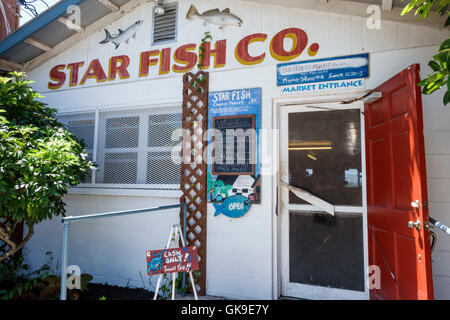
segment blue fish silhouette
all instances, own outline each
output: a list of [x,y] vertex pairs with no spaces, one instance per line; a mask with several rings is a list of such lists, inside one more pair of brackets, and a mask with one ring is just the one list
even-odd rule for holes
[[241,195],[236,195],[226,198],[221,204],[213,203],[213,205],[216,211],[214,215],[215,216],[222,214],[228,217],[233,218],[237,218],[241,217],[247,213],[251,206],[251,201],[247,198]]

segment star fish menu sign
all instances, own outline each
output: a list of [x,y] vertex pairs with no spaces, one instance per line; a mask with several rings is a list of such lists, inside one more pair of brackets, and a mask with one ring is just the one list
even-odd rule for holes
[[250,209],[252,204],[257,204],[261,203],[260,191],[261,187],[260,166],[260,155],[261,101],[262,92],[261,88],[249,88],[210,92],[209,94],[208,125],[210,129],[208,137],[208,162],[207,201],[213,204],[214,216],[223,215],[230,218],[239,218],[245,215]]

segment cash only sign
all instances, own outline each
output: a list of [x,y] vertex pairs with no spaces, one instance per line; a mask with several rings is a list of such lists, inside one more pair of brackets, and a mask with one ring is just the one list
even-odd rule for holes
[[197,250],[196,246],[190,246],[186,247],[156,250],[146,250],[147,268],[147,273],[149,276],[162,274],[194,271],[199,269],[199,262]]
[[[163,274],[172,273],[172,300],[175,300],[175,289],[176,273],[183,272],[188,272],[190,278],[195,300],[198,300],[192,271],[199,270],[199,258],[196,246],[185,246],[185,242],[183,234],[181,234],[181,225],[173,225],[169,235],[169,239],[165,249],[155,250],[146,250],[147,270],[148,276],[159,275],[154,296],[154,300],[156,300],[158,296],[158,292],[160,287]],[[179,235],[181,241],[182,247],[171,248],[171,243],[178,245]]]

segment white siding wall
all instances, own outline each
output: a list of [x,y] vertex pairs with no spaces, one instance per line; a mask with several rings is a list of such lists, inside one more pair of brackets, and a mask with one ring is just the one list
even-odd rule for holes
[[[425,75],[429,70],[426,63],[436,50],[436,46],[449,33],[428,28],[384,21],[380,31],[367,30],[364,18],[258,4],[240,1],[179,1],[179,41],[172,48],[191,42],[199,43],[204,31],[211,30],[214,40],[227,39],[227,67],[211,71],[210,91],[254,87],[263,87],[262,128],[272,128],[272,99],[280,96],[276,83],[276,62],[267,49],[271,36],[287,27],[301,27],[308,33],[309,43],[318,42],[320,46],[318,58],[365,52],[370,52],[370,76],[367,80],[367,89],[373,88],[412,63],[420,62]],[[112,25],[113,30],[126,27],[138,19],[144,19],[143,30],[137,36],[137,40],[115,51],[112,46],[99,46],[98,42],[103,39],[103,29],[31,72],[30,77],[38,82],[34,85],[45,97],[46,102],[64,112],[102,107],[142,105],[181,101],[182,76],[171,73],[166,76],[140,79],[136,78],[139,52],[150,49],[151,5],[146,5]],[[230,219],[224,216],[213,217],[210,211],[207,224],[207,293],[226,297],[271,299],[272,295],[272,250],[272,226],[275,216],[272,210],[272,177],[267,175],[262,177],[262,204],[253,206],[250,212],[240,219]],[[171,225],[178,220],[176,211],[172,213],[151,214],[80,223],[71,227],[69,264],[78,264],[84,271],[94,274],[94,281],[125,285],[142,286],[139,271],[145,276],[145,249],[164,247]],[[449,162],[450,158],[450,110],[441,106],[441,96],[424,97],[425,129],[430,206],[431,215],[450,224],[450,203],[448,199],[450,188]],[[57,64],[84,60],[86,64],[93,58],[100,58],[104,66],[110,56],[125,53],[131,57],[131,79],[72,88],[65,87],[56,91],[48,91],[47,86],[49,69]],[[70,195],[66,197],[68,216],[177,203],[177,198],[152,197],[140,192],[140,196]],[[196,4],[200,12],[217,7],[221,9],[229,7],[244,19],[244,25],[241,29],[229,28],[223,32],[214,27],[201,28],[201,22],[186,22],[184,17],[191,2]],[[34,238],[27,247],[29,260],[36,266],[42,264],[43,252],[50,250],[59,258],[62,228],[58,218],[38,225]],[[436,298],[450,298],[450,269],[450,241],[439,235],[439,242],[433,257]],[[266,50],[266,59],[262,64],[245,68],[234,60],[234,47],[241,38],[254,32],[266,32],[269,36],[265,44],[255,43],[253,50],[259,54],[261,50]],[[261,141],[271,155],[271,141]],[[297,60],[310,59],[304,52]]]
[[[92,273],[96,282],[113,284],[143,287],[139,272],[143,275],[143,279],[147,282],[145,250],[157,246],[161,248],[165,246],[171,226],[179,221],[179,210],[173,209],[167,211],[147,213],[116,218],[87,221],[73,223],[70,228],[69,257],[69,265],[73,264],[80,266],[82,272]],[[68,195],[64,198],[67,205],[67,215],[73,216],[114,211],[127,210],[180,203],[178,199],[164,198],[97,196]],[[55,259],[60,261],[62,238],[62,225],[59,218],[41,223],[26,250],[32,260],[33,265],[37,267],[46,262],[45,251],[51,251]]]
[[[450,121],[450,107],[442,107],[442,93],[437,95],[424,98],[424,132],[426,153],[428,184],[429,210],[431,216],[447,225],[450,225]],[[450,237],[439,230],[434,230],[437,236],[437,244],[432,256],[433,263],[434,287],[435,299],[450,299]]]

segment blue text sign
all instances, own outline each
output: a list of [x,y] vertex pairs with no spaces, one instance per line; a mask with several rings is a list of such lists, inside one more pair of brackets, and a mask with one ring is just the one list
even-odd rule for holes
[[245,215],[250,209],[252,204],[261,204],[260,144],[261,116],[262,88],[248,88],[213,92],[209,92],[208,127],[208,167],[207,190],[207,201],[213,204],[212,208],[215,216],[224,216],[230,218],[239,218]]
[[319,82],[323,82],[343,80],[365,78],[369,76],[369,58],[368,54],[358,54],[356,55],[346,56],[305,61],[280,64],[277,67],[277,85],[280,86],[304,84]]
[[347,80],[342,80],[325,82],[304,84],[289,85],[280,87],[281,95],[286,95],[293,94],[298,95],[324,92],[331,91],[359,90],[364,89],[365,87],[365,79],[351,79]]

